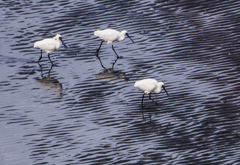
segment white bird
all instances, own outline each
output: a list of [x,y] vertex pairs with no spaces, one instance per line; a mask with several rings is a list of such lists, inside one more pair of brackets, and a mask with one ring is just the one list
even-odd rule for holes
[[119,42],[124,40],[126,35],[128,38],[129,36],[129,38],[132,42],[133,44],[134,42],[130,37],[126,30],[124,30],[120,32],[116,30],[112,29],[106,29],[102,30],[98,30],[94,31],[94,35],[102,39],[103,40],[100,45],[96,52],[97,54],[97,56],[103,42],[106,41],[107,41],[107,44],[112,44],[112,48],[115,53],[117,56],[118,59],[119,57],[115,50],[113,46],[113,42],[118,41],[119,41]]
[[168,97],[169,97],[169,95],[165,88],[164,83],[162,82],[158,82],[157,80],[153,79],[145,79],[137,81],[136,81],[134,85],[134,87],[137,87],[144,91],[144,93],[142,97],[142,102],[141,104],[143,108],[143,102],[144,96],[145,94],[149,94],[149,99],[153,101],[153,102],[155,101],[151,98],[151,94],[152,92],[159,93],[160,93],[162,88],[164,89]]
[[62,36],[59,34],[58,33],[55,37],[51,38],[44,39],[40,41],[36,41],[34,44],[34,48],[40,48],[41,50],[41,55],[38,61],[38,64],[42,58],[42,50],[46,51],[46,52],[51,63],[53,64],[50,58],[49,54],[54,51],[60,48],[62,45],[63,44],[66,49],[68,48],[65,44],[62,39]]

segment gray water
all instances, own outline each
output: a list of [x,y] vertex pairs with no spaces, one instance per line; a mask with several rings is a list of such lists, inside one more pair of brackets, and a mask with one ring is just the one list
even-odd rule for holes
[[[190,165],[223,164],[240,164],[240,79],[239,75],[240,69],[239,41],[240,27],[240,2],[236,0],[220,1],[199,0],[195,1],[128,0],[80,1],[73,0],[67,1],[35,1],[24,0],[20,1],[0,1],[0,90],[1,94],[0,101],[0,165],[63,164],[172,164]],[[135,43],[134,45],[127,37],[123,42],[114,43],[115,49],[120,57],[117,61],[111,46],[104,43],[99,53],[100,60],[94,55],[102,40],[92,35],[96,29],[113,28],[119,30],[127,30]],[[144,78],[153,78],[164,82],[167,90],[172,97],[167,97],[164,92],[152,96],[159,104],[155,105],[147,96],[144,101],[144,107],[141,107],[142,91],[133,86],[134,82]],[[44,51],[41,65],[37,63],[41,50],[32,47],[35,41],[55,36],[58,32],[69,47],[69,49],[62,48],[52,53],[51,58],[54,63],[53,68]]]

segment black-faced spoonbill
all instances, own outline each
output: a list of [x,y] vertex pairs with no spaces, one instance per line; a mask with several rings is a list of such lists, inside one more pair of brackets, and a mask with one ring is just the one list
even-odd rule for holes
[[107,44],[112,44],[112,48],[113,50],[117,56],[118,59],[119,57],[115,50],[113,46],[113,42],[115,41],[119,41],[119,42],[124,40],[126,35],[128,38],[129,36],[129,38],[132,42],[133,44],[134,42],[130,37],[126,30],[124,30],[120,32],[116,30],[112,29],[106,29],[102,30],[96,30],[94,33],[94,35],[102,39],[103,40],[100,45],[96,52],[97,54],[97,56],[103,42],[106,41],[107,41]]
[[142,97],[142,101],[141,105],[143,108],[143,102],[144,96],[145,94],[149,94],[149,99],[153,101],[154,103],[155,101],[151,98],[151,94],[152,92],[159,93],[160,93],[162,88],[164,89],[168,97],[169,97],[169,95],[165,88],[164,84],[163,82],[159,82],[154,79],[144,79],[142,80],[136,81],[134,85],[134,87],[137,87],[144,91],[144,93]]
[[42,58],[42,50],[46,51],[46,52],[51,63],[53,64],[53,63],[50,58],[49,54],[54,51],[60,48],[62,45],[63,44],[66,49],[68,48],[63,41],[61,35],[59,34],[58,33],[55,37],[51,38],[44,39],[40,41],[36,41],[34,44],[34,48],[40,48],[41,50],[41,55],[38,61],[38,64]]

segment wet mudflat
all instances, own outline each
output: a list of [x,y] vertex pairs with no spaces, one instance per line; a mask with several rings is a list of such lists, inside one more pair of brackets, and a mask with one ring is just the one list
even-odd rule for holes
[[[237,0],[221,1],[212,1],[198,0],[193,2],[185,0],[179,1],[163,1],[157,0],[129,1],[125,0],[115,1],[106,0],[102,1],[31,1],[0,1],[0,71],[0,125],[0,165],[55,164],[197,164],[239,164],[240,160],[240,80],[240,53],[239,49],[240,19],[239,10],[240,4]],[[99,59],[94,55],[101,41],[92,34],[96,29],[112,28],[120,30],[127,30],[135,42],[135,45],[127,38],[122,42],[114,44],[116,50],[121,58],[117,59],[110,45],[104,43],[99,53]],[[164,92],[151,96],[158,102],[158,106],[146,97],[144,101],[145,107],[140,107],[143,92],[133,86],[134,82],[144,78],[154,78],[165,83],[166,88],[171,96],[169,99]],[[58,33],[61,34],[69,49],[62,48],[50,54],[54,67],[49,61],[44,52],[40,67],[37,62],[41,50],[33,48],[33,42],[54,36]]]

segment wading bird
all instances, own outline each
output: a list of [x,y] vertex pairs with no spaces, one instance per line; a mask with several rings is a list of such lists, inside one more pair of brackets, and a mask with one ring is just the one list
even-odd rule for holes
[[62,45],[63,44],[66,49],[68,48],[63,41],[61,35],[59,34],[58,33],[55,37],[51,38],[44,39],[40,41],[36,41],[34,44],[34,48],[40,48],[41,50],[41,55],[38,61],[38,64],[42,58],[42,50],[46,51],[46,52],[51,63],[53,64],[53,63],[50,58],[49,54],[54,51],[60,48]]
[[144,79],[142,80],[136,81],[134,85],[134,87],[137,87],[144,91],[144,93],[142,97],[142,101],[141,105],[143,108],[143,102],[144,96],[145,94],[149,94],[149,99],[153,101],[154,103],[155,101],[151,98],[151,94],[152,92],[159,93],[160,93],[162,88],[164,89],[168,97],[169,97],[169,95],[165,88],[164,84],[163,82],[159,82],[154,79]]
[[134,42],[130,37],[126,30],[124,30],[120,32],[116,30],[112,29],[106,29],[102,30],[96,30],[94,33],[94,35],[102,39],[103,40],[100,45],[96,52],[97,54],[97,56],[103,42],[106,41],[107,41],[107,44],[112,44],[112,48],[113,50],[117,56],[118,59],[119,57],[115,50],[113,46],[113,42],[115,41],[119,41],[119,42],[124,40],[126,35],[128,38],[129,36],[129,38],[132,42],[133,44]]

